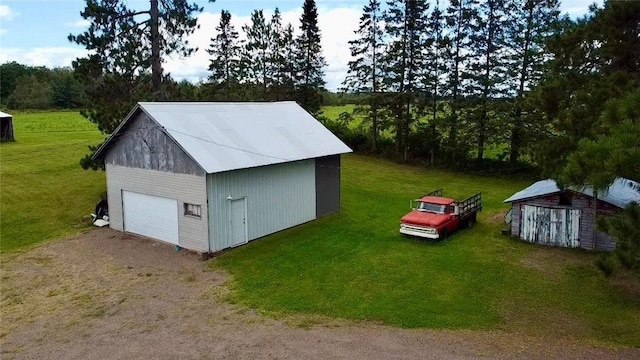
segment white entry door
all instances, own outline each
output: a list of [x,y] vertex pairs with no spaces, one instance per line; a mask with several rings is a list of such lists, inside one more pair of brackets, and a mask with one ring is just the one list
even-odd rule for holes
[[247,235],[246,212],[246,198],[242,198],[240,199],[236,199],[231,201],[231,214],[230,218],[231,238],[231,246],[235,246],[243,244],[247,242]]
[[173,244],[178,245],[178,207],[177,200],[126,191],[122,191],[124,230],[128,232],[164,241]]

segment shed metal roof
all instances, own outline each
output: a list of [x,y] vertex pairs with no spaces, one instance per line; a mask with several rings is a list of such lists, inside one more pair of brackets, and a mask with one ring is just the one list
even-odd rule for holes
[[208,173],[213,173],[327,156],[351,152],[352,150],[294,101],[286,102],[232,102],[228,103],[210,102],[140,102],[98,151],[95,157],[105,150],[108,144],[118,132],[140,109],[152,118],[189,155]]
[[12,115],[4,112],[0,111],[0,117],[4,118],[7,117],[13,117]]
[[[618,207],[623,208],[633,201],[640,203],[640,184],[631,180],[623,178],[617,178],[609,187],[604,194],[598,193],[598,199],[609,203]],[[546,179],[537,182],[507,198],[504,202],[513,202],[550,195],[561,191],[554,180],[550,179]],[[592,187],[588,187],[580,188],[572,187],[569,189],[589,196],[593,196],[593,191]]]

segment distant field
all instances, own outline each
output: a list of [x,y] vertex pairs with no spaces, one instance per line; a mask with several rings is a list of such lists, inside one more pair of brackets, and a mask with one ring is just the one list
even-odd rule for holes
[[[351,104],[350,105],[330,106],[326,106],[322,107],[322,115],[331,121],[336,121],[342,112],[352,113],[355,108],[355,105]],[[505,143],[501,144],[488,144],[485,148],[484,157],[488,159],[497,159],[505,154],[509,150],[509,145]],[[355,115],[353,121],[349,124],[349,128],[354,129],[361,127],[364,123],[369,121],[362,115]],[[381,132],[381,137],[391,138],[393,137],[393,133],[391,129],[387,129]],[[473,157],[477,156],[477,150],[474,148],[470,155]],[[428,119],[425,117],[420,119],[422,123],[427,123]]]
[[56,238],[75,233],[88,226],[80,221],[82,216],[90,214],[101,192],[105,190],[104,172],[100,171],[83,171],[78,164],[81,157],[88,152],[87,146],[98,144],[103,138],[97,128],[77,112],[62,112],[13,113],[16,143],[0,143],[0,251],[5,252],[18,250],[48,239]]
[[[596,254],[585,251],[534,246],[501,235],[500,231],[504,226],[503,217],[508,208],[502,201],[531,182],[492,177],[482,177],[399,165],[388,161],[351,154],[342,158],[342,208],[340,212],[234,249],[214,260],[212,264],[228,270],[233,276],[231,300],[274,315],[294,313],[317,314],[334,317],[379,322],[396,326],[459,329],[496,329],[523,334],[566,338],[606,344],[640,345],[640,284],[637,279],[611,281],[605,278],[594,265]],[[411,199],[442,186],[446,195],[459,199],[476,191],[483,191],[484,208],[475,227],[456,233],[445,242],[430,242],[401,236],[398,231],[400,217],[407,211]]]

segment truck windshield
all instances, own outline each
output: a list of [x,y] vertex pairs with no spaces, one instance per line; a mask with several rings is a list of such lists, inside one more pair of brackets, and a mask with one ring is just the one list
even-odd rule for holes
[[438,213],[439,214],[444,214],[445,206],[445,205],[436,204],[423,202],[419,202],[418,210],[422,211]]

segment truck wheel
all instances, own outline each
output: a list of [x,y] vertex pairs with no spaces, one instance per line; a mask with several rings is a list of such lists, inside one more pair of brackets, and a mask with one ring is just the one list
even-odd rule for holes
[[469,223],[470,225],[476,223],[477,213],[473,213],[470,218],[469,221]]
[[446,240],[448,236],[448,231],[445,227],[445,230],[444,228],[440,234],[440,238],[438,239],[442,240]]

